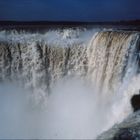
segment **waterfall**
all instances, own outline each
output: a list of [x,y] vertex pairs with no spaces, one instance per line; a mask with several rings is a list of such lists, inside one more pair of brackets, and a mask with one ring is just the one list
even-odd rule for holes
[[134,74],[136,73],[137,65],[137,54],[136,56],[137,49],[137,45],[139,37],[139,35],[134,33],[126,32],[118,32],[112,31],[114,32],[101,32],[96,36],[97,37],[92,39],[89,46],[88,59],[89,59],[88,64],[88,74],[91,78],[91,79],[98,88],[99,86],[99,90],[103,90],[108,93],[110,91],[112,92],[116,90],[123,83],[124,79],[127,75],[128,71],[130,74],[130,72]]
[[[89,84],[92,89],[97,95],[100,103],[104,102],[103,104],[99,104],[103,107],[109,104],[114,104],[110,107],[112,107],[114,112],[114,107],[120,108],[119,112],[114,117],[118,118],[121,113],[123,113],[124,109],[128,104],[128,102],[132,95],[137,93],[139,89],[139,86],[131,88],[131,83],[133,80],[135,84],[139,74],[139,64],[140,36],[139,32],[126,31],[110,30],[95,29],[91,31],[78,29],[62,29],[64,30],[52,31],[48,31],[44,34],[38,33],[32,33],[12,31],[0,31],[0,83],[10,83],[12,82],[32,92],[37,98],[38,102],[42,102],[43,98],[48,98],[56,84],[63,79],[70,79],[75,77],[84,81],[84,83]],[[124,112],[127,115],[121,115],[122,119],[130,113],[130,106],[128,113]],[[109,127],[113,125],[111,121]],[[124,99],[122,104],[121,98]],[[121,111],[121,106],[124,106],[122,110]],[[127,98],[123,97],[127,95]],[[118,101],[114,100],[118,98]],[[120,103],[120,106],[117,105]],[[127,104],[126,106],[123,104]]]
[[[13,40],[11,41],[6,40],[0,42],[0,77],[1,81],[9,80],[18,81],[22,81],[25,87],[30,88],[35,91],[38,89],[43,92],[45,92],[51,88],[52,84],[59,79],[63,77],[73,75],[88,78],[99,90],[103,90],[107,92],[114,90],[122,83],[128,72],[130,73],[130,70],[136,73],[136,61],[138,56],[137,54],[139,38],[139,34],[134,32],[112,31],[101,31],[99,32],[95,32],[92,37],[88,42],[76,42],[72,44],[66,44],[64,47],[63,44],[59,44],[53,45],[46,42],[42,39],[34,40],[29,41],[27,37],[22,39],[23,42]],[[4,36],[10,38],[10,33]],[[18,38],[20,34],[16,34],[15,37]],[[26,33],[25,36],[29,36]]]

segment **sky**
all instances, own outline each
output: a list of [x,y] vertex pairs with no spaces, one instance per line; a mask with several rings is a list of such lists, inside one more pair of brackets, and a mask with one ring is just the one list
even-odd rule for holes
[[0,0],[0,20],[5,20],[26,21],[93,21],[91,22],[98,21],[110,21],[125,20],[140,19],[140,0]]

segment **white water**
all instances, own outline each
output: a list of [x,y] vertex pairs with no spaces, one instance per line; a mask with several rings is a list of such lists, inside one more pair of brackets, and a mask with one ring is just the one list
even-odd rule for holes
[[[112,32],[96,30],[87,31],[85,30],[72,30],[69,29],[61,31],[50,31],[44,35],[40,34],[17,33],[11,34],[13,33],[0,32],[0,38],[1,42],[0,47],[0,79],[5,84],[0,85],[0,125],[0,138],[57,138],[64,139],[69,138],[71,139],[94,138],[103,131],[108,129],[114,124],[120,122],[132,112],[132,109],[130,103],[130,99],[133,94],[137,94],[139,87],[138,82],[140,79],[136,74],[137,68],[136,57],[136,50],[139,37],[138,33],[119,31],[120,32],[112,31]],[[22,88],[17,88],[17,85],[22,85]]]

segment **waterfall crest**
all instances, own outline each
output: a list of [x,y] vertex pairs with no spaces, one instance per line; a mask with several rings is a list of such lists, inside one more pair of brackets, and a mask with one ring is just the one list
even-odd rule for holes
[[[121,85],[124,79],[130,71],[135,73],[137,69],[137,64],[139,44],[139,34],[135,32],[113,31],[98,31],[93,33],[92,37],[85,42],[77,42],[73,44],[68,44],[64,46],[61,44],[57,44],[55,45],[44,41],[41,37],[37,40],[31,40],[34,38],[27,38],[28,34],[24,34],[23,42],[18,41],[14,38],[17,38],[22,35],[16,33],[13,40],[5,41],[1,39],[0,46],[0,80],[3,81],[7,80],[11,81],[20,81],[25,87],[42,93],[50,90],[54,83],[59,79],[66,76],[76,76],[83,77],[89,80],[102,92],[102,90],[105,92],[114,91]],[[5,32],[5,38],[10,38],[12,33],[6,34]],[[67,41],[65,37],[61,35],[64,39],[63,42]]]

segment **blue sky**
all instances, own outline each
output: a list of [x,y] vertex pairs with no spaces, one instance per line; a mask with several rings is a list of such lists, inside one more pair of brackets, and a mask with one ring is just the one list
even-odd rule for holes
[[140,19],[140,0],[0,0],[0,20],[9,20],[30,21],[34,20],[36,21],[40,20],[55,21],[94,21],[123,20],[136,19]]

